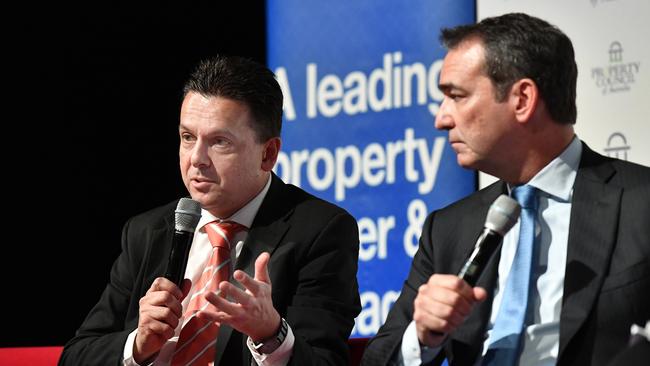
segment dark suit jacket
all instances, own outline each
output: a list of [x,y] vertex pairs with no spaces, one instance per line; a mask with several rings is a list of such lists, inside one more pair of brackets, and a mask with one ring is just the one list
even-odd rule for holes
[[[605,157],[594,152],[583,144],[582,158],[574,187],[569,230],[567,259],[560,327],[559,365],[604,365],[624,348],[628,340],[632,322],[643,325],[650,317],[650,168]],[[368,343],[362,365],[386,365],[394,361],[404,332],[413,315],[413,303],[419,286],[427,281],[433,273],[457,274],[472,250],[477,237],[482,230],[488,208],[499,195],[506,192],[506,183],[498,182],[441,210],[431,213],[424,224],[419,249],[413,260],[412,267],[399,297],[378,334]],[[476,284],[486,288],[489,294],[488,300],[478,305],[464,323],[450,335],[436,364],[445,356],[455,365],[472,365],[481,351],[491,310],[500,252],[496,251]]]
[[[348,355],[347,341],[360,307],[356,276],[358,255],[358,231],[355,219],[342,209],[315,197],[294,186],[285,184],[274,175],[270,188],[255,218],[235,267],[254,276],[254,260],[264,251],[271,253],[269,268],[273,289],[272,295],[275,308],[285,318],[296,335],[290,365],[330,364],[347,365]],[[171,246],[176,201],[130,219],[123,229],[122,253],[113,265],[109,283],[97,305],[92,309],[74,337],[65,347],[60,361],[60,365],[120,365],[127,335],[135,329],[138,323],[138,302],[149,288],[154,279],[164,275]],[[218,337],[216,365],[250,365],[254,361],[245,343],[246,337],[227,326],[222,326]]]

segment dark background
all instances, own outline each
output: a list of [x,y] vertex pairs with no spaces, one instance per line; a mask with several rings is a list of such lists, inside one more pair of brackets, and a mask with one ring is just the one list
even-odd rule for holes
[[[11,229],[4,239],[3,276],[8,284],[2,296],[4,323],[9,325],[0,335],[0,346],[35,346],[62,345],[70,339],[100,295],[108,279],[111,265],[120,251],[121,227],[129,217],[187,194],[179,174],[177,125],[183,82],[198,60],[219,53],[246,56],[265,64],[265,7],[263,1],[159,2],[154,4],[126,5],[90,1],[54,9],[39,8],[38,15],[8,33],[27,37],[14,52],[22,68],[13,75],[21,87],[7,103],[16,103],[11,116],[5,115],[3,158],[6,205],[9,209]],[[5,82],[5,91],[12,93],[14,83]]]

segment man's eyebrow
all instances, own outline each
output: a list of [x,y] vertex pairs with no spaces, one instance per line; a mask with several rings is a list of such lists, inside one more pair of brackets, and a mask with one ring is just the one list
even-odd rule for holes
[[438,83],[438,88],[444,93],[451,92],[449,91],[456,90],[462,90],[458,86],[452,83],[440,83],[439,85]]

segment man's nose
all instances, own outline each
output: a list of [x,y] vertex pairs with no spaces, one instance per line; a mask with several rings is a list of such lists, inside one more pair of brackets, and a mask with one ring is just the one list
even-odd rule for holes
[[198,139],[193,147],[191,155],[191,164],[196,167],[201,166],[206,166],[210,164],[209,156],[207,151],[208,147],[201,139]]
[[452,129],[454,125],[452,116],[449,113],[448,97],[445,97],[442,102],[436,116],[434,124],[436,129],[443,130],[447,130]]

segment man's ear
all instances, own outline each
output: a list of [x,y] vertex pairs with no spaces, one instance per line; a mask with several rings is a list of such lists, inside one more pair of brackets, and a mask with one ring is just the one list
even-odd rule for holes
[[262,170],[267,171],[271,171],[276,163],[281,146],[281,139],[278,137],[273,137],[268,140],[264,143],[264,147],[261,166]]
[[540,99],[539,90],[536,84],[532,79],[524,78],[515,82],[512,87],[510,96],[513,103],[515,117],[519,123],[525,123],[529,121],[536,111]]

